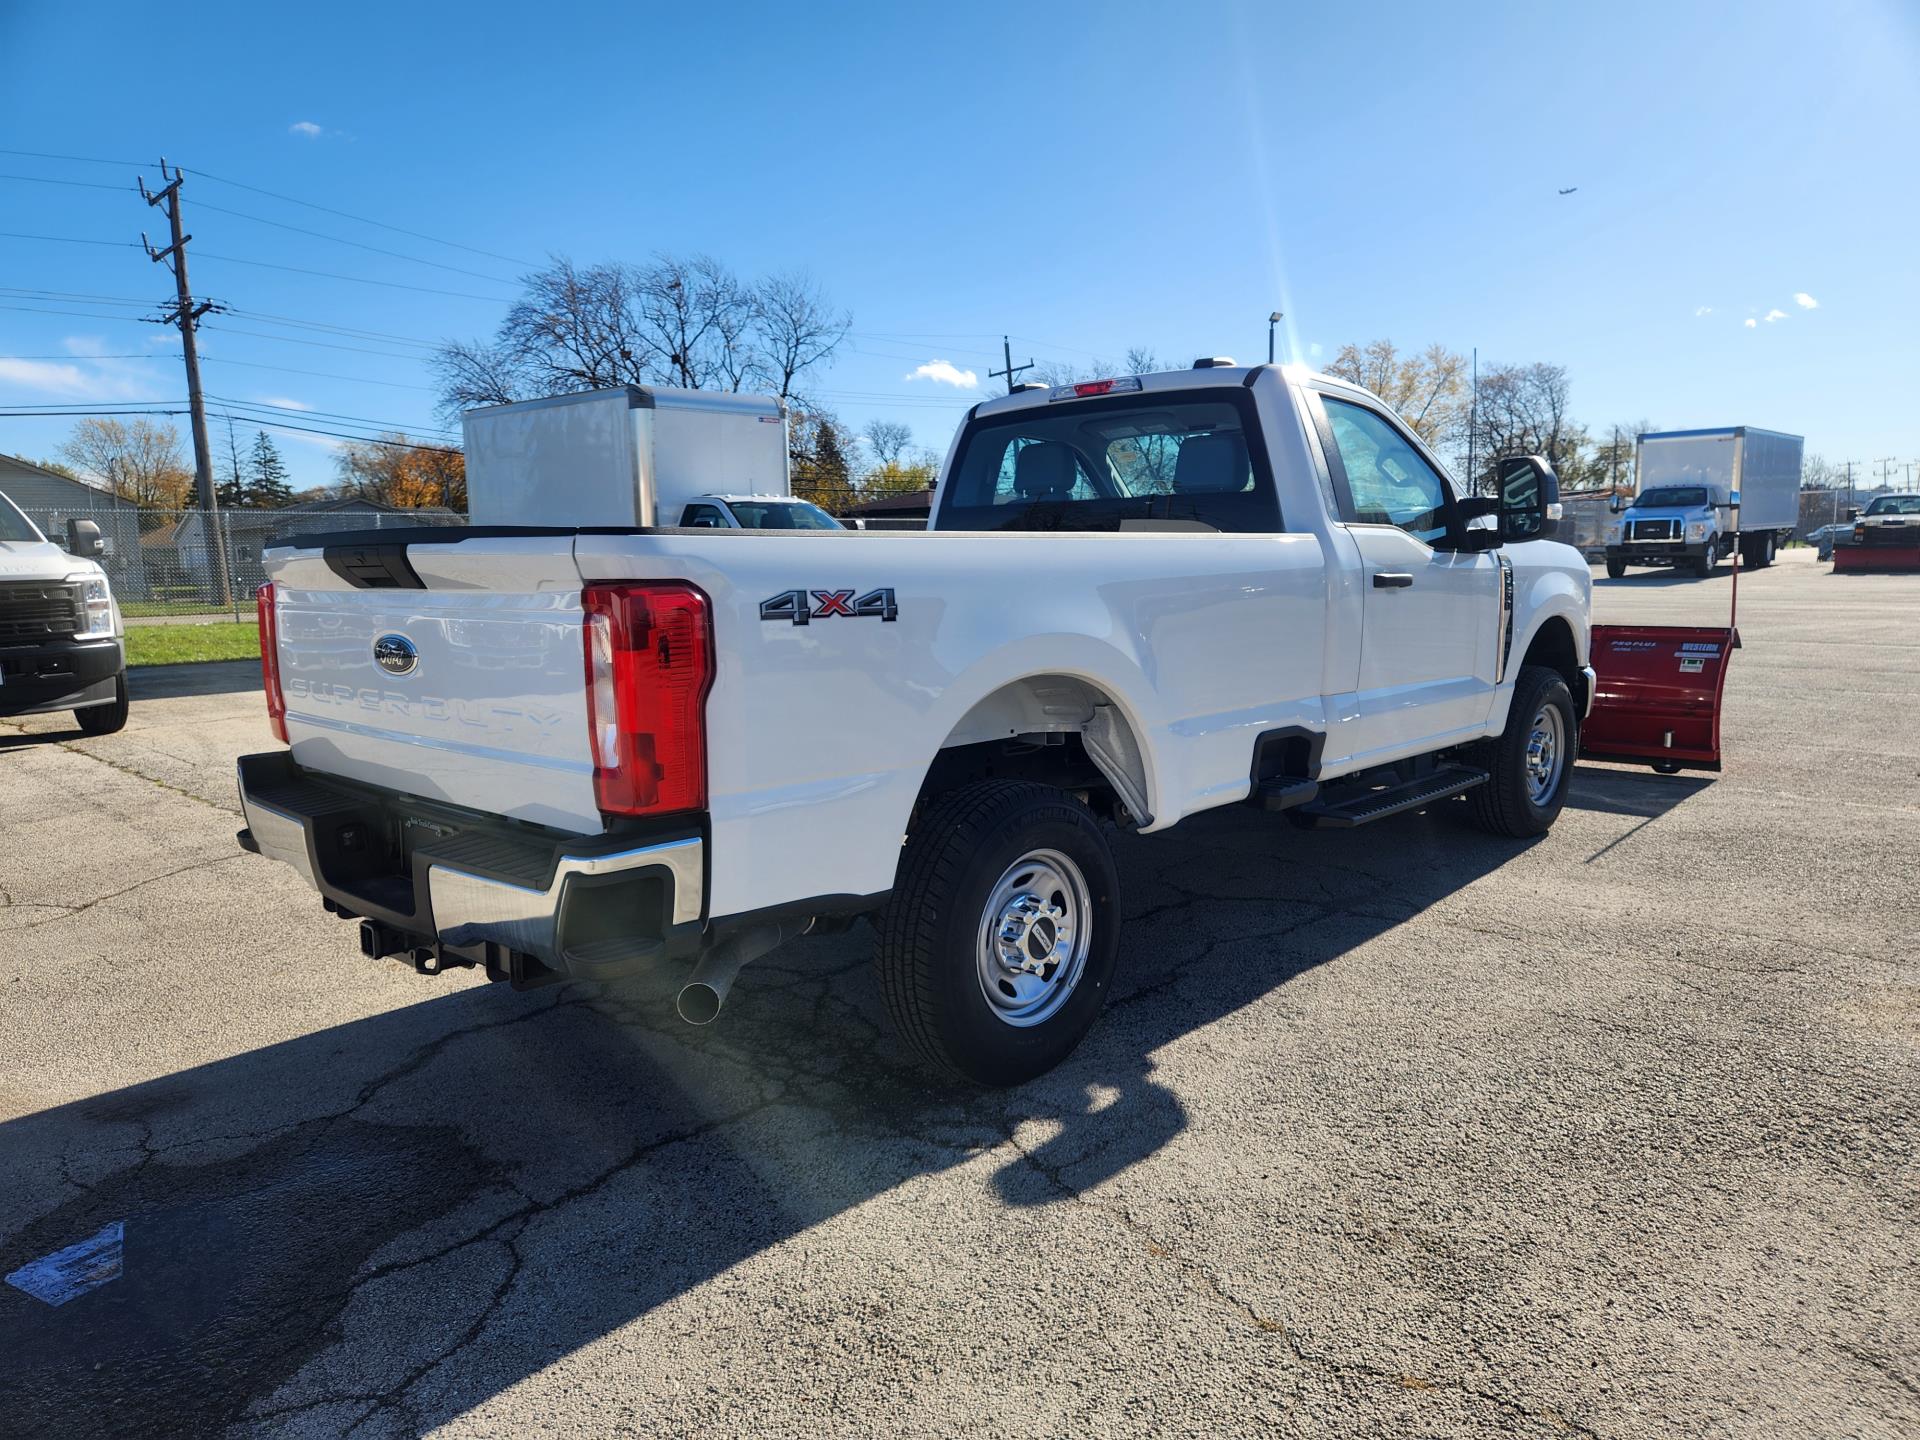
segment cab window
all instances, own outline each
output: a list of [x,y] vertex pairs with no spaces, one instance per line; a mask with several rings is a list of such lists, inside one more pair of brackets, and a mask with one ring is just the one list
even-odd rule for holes
[[1322,401],[1351,495],[1352,522],[1395,525],[1429,544],[1447,534],[1446,510],[1450,494],[1445,480],[1384,417],[1360,405],[1323,394]]
[[725,522],[715,506],[704,504],[694,504],[688,506],[681,520],[682,527],[725,528]]

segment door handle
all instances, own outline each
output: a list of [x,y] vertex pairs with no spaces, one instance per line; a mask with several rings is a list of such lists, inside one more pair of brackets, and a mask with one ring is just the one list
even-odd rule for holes
[[1375,588],[1410,588],[1413,583],[1413,576],[1409,573],[1375,572],[1372,578],[1372,583]]

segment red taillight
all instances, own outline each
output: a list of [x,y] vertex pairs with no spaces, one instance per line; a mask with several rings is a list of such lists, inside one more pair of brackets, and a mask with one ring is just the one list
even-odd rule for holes
[[701,809],[706,803],[705,702],[713,680],[713,648],[708,601],[700,591],[681,585],[602,583],[585,586],[583,596],[588,713],[598,809],[611,814],[658,814]]
[[288,742],[285,701],[281,685],[277,649],[277,614],[275,602],[276,592],[274,584],[269,582],[258,588],[256,595],[262,681],[272,733],[279,741]]
[[1076,397],[1085,397],[1105,395],[1114,388],[1115,382],[1111,379],[1093,381],[1077,383],[1073,387]]

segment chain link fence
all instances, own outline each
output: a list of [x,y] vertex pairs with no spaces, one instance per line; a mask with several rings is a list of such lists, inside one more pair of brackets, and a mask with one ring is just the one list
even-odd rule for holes
[[462,526],[467,517],[443,508],[392,511],[348,500],[323,506],[274,509],[225,509],[212,518],[201,510],[71,509],[26,508],[26,513],[54,543],[69,549],[69,521],[88,520],[99,526],[107,551],[100,557],[124,616],[133,619],[162,616],[227,616],[238,620],[252,617],[254,592],[267,578],[262,558],[266,546],[282,536],[350,529],[385,529],[431,525]]

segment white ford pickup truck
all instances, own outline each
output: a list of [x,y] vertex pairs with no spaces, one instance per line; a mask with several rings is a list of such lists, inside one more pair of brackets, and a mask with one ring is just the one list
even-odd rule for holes
[[1057,1064],[1093,1025],[1113,982],[1121,921],[1110,829],[1162,830],[1211,807],[1249,803],[1314,827],[1344,827],[1443,802],[1496,834],[1535,836],[1557,817],[1595,683],[1589,663],[1589,569],[1554,540],[1556,481],[1537,456],[1503,462],[1501,499],[1470,499],[1381,401],[1354,386],[1300,369],[1204,362],[1192,370],[1025,391],[979,404],[962,423],[943,467],[929,533],[680,529],[431,529],[302,535],[272,546],[260,608],[266,705],[285,749],[241,758],[242,845],[297,868],[338,916],[359,919],[362,951],[410,959],[423,973],[468,964],[520,986],[690,964],[680,1012],[710,1021],[742,965],[804,929],[873,918],[880,987],[904,1036],[932,1063],[982,1084],[1012,1084]]

